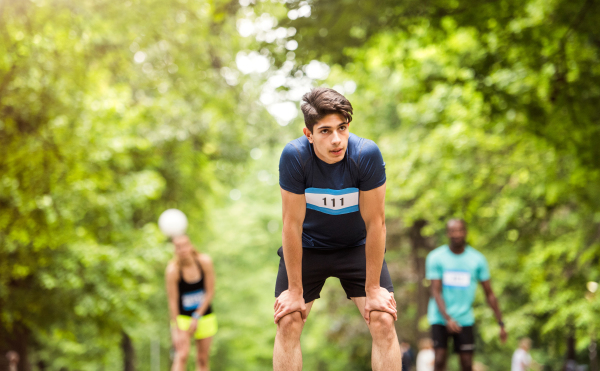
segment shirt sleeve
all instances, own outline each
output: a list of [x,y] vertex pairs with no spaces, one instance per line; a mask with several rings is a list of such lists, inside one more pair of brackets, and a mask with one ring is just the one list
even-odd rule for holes
[[441,267],[438,263],[436,258],[431,253],[427,256],[426,261],[426,278],[430,280],[438,280],[442,279],[443,273],[443,271]]
[[480,263],[478,271],[478,275],[477,279],[481,282],[486,281],[490,279],[490,275],[488,263],[485,257],[481,255]]
[[360,155],[359,166],[360,172],[359,189],[362,191],[368,191],[379,187],[386,182],[385,163],[378,147],[372,140],[366,140],[360,151]]
[[288,143],[284,148],[280,157],[279,170],[279,183],[282,189],[297,194],[305,194],[305,185],[303,171],[302,160],[299,151],[292,143]]

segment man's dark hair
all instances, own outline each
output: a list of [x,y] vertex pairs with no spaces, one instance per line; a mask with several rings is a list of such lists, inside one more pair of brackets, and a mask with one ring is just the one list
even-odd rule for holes
[[320,87],[311,90],[310,92],[305,94],[302,99],[304,103],[300,106],[303,113],[306,127],[312,132],[315,124],[324,117],[330,114],[337,113],[345,117],[347,123],[351,123],[353,110],[351,103],[341,94],[334,90],[329,88]]

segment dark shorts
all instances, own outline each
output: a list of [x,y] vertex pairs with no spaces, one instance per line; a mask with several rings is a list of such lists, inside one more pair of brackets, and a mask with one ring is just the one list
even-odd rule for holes
[[463,326],[460,333],[448,333],[446,326],[434,324],[432,327],[432,337],[434,344],[434,348],[441,348],[448,349],[448,338],[453,337],[454,351],[455,353],[466,352],[473,352],[475,349],[475,339],[473,326]]
[[[365,245],[356,247],[333,249],[303,248],[302,273],[303,294],[306,304],[320,297],[320,292],[324,285],[327,278],[332,277],[338,278],[348,298],[357,297],[365,297],[366,262]],[[280,257],[279,269],[275,289],[275,298],[288,288],[288,278],[282,248],[279,248],[277,253]],[[384,259],[380,277],[380,286],[386,288],[390,293],[394,290],[385,260]]]

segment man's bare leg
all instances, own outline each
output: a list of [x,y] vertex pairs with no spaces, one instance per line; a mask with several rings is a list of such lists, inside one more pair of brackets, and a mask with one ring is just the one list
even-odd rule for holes
[[[402,367],[402,354],[395,329],[393,316],[385,312],[373,311],[370,315],[370,323],[368,326],[373,339],[372,348],[372,367],[373,371],[401,371]],[[351,298],[363,316],[364,318],[365,297]]]
[[447,350],[446,348],[435,348],[435,357],[434,370],[437,371],[444,371],[446,370]]
[[[293,312],[280,319],[277,325],[277,332],[275,342],[273,357],[273,367],[274,371],[302,371],[302,356],[300,342],[300,337],[304,324],[300,312]],[[306,303],[306,313],[309,314],[314,301]]]
[[461,366],[462,371],[472,371],[473,356],[473,352],[461,352],[459,353]]

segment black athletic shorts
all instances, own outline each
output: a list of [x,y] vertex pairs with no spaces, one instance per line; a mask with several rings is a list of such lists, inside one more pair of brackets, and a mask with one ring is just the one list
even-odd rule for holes
[[[303,248],[302,273],[303,294],[306,304],[320,297],[320,292],[327,278],[332,277],[339,278],[342,286],[348,298],[355,297],[365,297],[366,262],[365,245],[356,247],[333,249]],[[288,278],[283,255],[283,248],[279,248],[277,253],[280,257],[279,269],[275,289],[275,298],[288,288]],[[380,277],[380,286],[386,288],[390,293],[394,290],[385,260],[384,259]]]
[[452,337],[453,339],[455,353],[466,352],[473,352],[475,349],[475,339],[473,326],[463,326],[460,333],[448,333],[446,326],[435,324],[432,327],[432,337],[434,345],[434,348],[441,348],[448,349],[448,338]]

